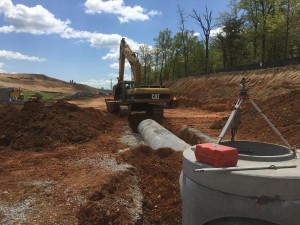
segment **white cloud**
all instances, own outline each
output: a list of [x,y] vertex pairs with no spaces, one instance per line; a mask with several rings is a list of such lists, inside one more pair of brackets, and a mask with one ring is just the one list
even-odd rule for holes
[[0,50],[0,58],[12,59],[19,60],[35,61],[42,62],[46,60],[46,59],[34,56],[30,56],[22,54],[23,53],[8,51],[4,50]]
[[14,26],[2,26],[4,27],[0,27],[0,33],[10,33],[14,31],[15,30]]
[[116,47],[109,50],[109,54],[108,52],[105,56],[102,57],[103,60],[117,60],[119,57],[119,49],[117,47],[116,45]]
[[[89,43],[91,47],[95,47],[108,48],[110,49],[108,53],[104,56],[101,58],[104,60],[117,60],[119,57],[119,51],[120,41],[124,37],[118,34],[105,34],[92,32],[75,30],[71,28],[67,28],[61,35],[61,37],[68,39],[79,39]],[[133,52],[134,51],[138,51],[140,44],[132,40],[133,39],[126,38],[126,41],[129,45]]]
[[37,5],[33,7],[28,7],[24,5],[19,4],[13,5],[12,0],[1,0],[0,7],[0,13],[2,12],[6,21],[11,25],[7,26],[0,27],[0,32],[8,33],[9,32],[23,32],[35,34],[43,34],[60,33],[64,31],[68,26],[71,22],[69,20],[63,21],[59,19],[56,19],[54,15],[40,5]]
[[6,72],[4,68],[5,68],[5,64],[1,62],[0,63],[0,73],[2,73]]
[[[84,42],[89,43],[91,47],[100,48],[106,48],[110,50],[106,55],[102,57],[102,60],[118,60],[119,56],[119,47],[122,36],[118,34],[105,34],[101,33],[77,30],[73,29],[70,25],[72,23],[68,20],[64,21],[56,18],[51,12],[39,5],[33,7],[29,7],[21,4],[13,4],[12,0],[0,0],[0,13],[8,24],[4,26],[0,27],[0,33],[9,33],[13,32],[20,33],[20,32],[29,33],[36,35],[42,35],[57,34],[66,39],[77,39],[76,43]],[[130,20],[146,20],[152,16],[159,15],[160,12],[153,10],[148,12],[140,6],[129,7],[124,4],[123,0],[106,1],[96,0],[87,0],[84,4],[88,13],[99,13],[103,12],[108,13],[114,13],[118,15],[121,22],[127,22]],[[2,50],[0,53],[0,57],[9,59],[13,59],[35,61],[41,62],[46,60],[46,59],[33,56],[29,56],[21,53]],[[127,37],[126,41],[129,45],[132,51],[138,51],[140,44]]]
[[[119,74],[117,73],[111,73],[106,76],[111,78],[109,79],[99,79],[101,80],[94,79],[90,79],[86,81],[80,83],[83,84],[97,88],[99,88],[110,89],[112,84],[113,87],[117,82],[117,78],[119,77]],[[124,80],[131,80],[131,75],[130,75],[126,73],[124,75]]]
[[[122,36],[118,34],[107,34],[85,31],[75,30],[69,26],[72,23],[68,20],[64,21],[58,19],[46,9],[39,5],[33,7],[29,7],[20,4],[14,5],[11,0],[0,0],[0,14],[2,11],[4,18],[11,25],[0,27],[0,33],[18,32],[22,32],[40,35],[55,33],[60,34],[62,38],[69,39],[79,39],[80,42],[89,42],[91,47],[96,47],[109,48],[110,50],[108,54],[102,58],[103,60],[110,59],[118,59],[119,55],[119,44]],[[123,6],[123,0],[110,1],[100,3],[101,4],[109,5],[112,8],[122,6],[121,8],[129,11],[130,7]],[[137,50],[140,44],[137,43],[130,39],[126,39],[127,42],[133,50]],[[92,6],[94,5],[98,5],[100,0],[89,0],[85,3]],[[158,12],[151,11],[151,14],[158,14]]]
[[86,13],[90,14],[103,13],[107,13],[114,14],[118,15],[118,18],[121,23],[125,23],[131,21],[145,21],[156,15],[160,15],[162,13],[154,9],[148,12],[147,11],[147,10],[141,7],[136,5],[132,7],[128,6],[125,5],[123,0],[110,0],[106,1],[100,0],[85,0],[87,1],[83,4],[86,8]]
[[109,65],[111,68],[118,69],[119,67],[119,63],[115,62],[117,63],[113,63]]
[[111,84],[111,80],[99,80],[91,79],[84,82],[81,82],[81,84],[83,84],[93,87],[97,88],[101,88],[110,89]]
[[148,15],[151,16],[162,15],[162,12],[156,10],[152,10],[150,11],[149,11]]
[[[0,33],[19,32],[23,32],[35,34],[47,34],[56,33],[60,34],[62,38],[69,39],[79,39],[79,41],[84,41],[90,43],[91,47],[98,47],[109,48],[111,49],[107,56],[104,56],[103,59],[117,59],[119,54],[118,51],[119,44],[122,36],[118,34],[107,34],[85,31],[75,30],[70,26],[70,20],[62,21],[55,18],[55,16],[46,9],[39,5],[33,7],[29,7],[20,4],[14,5],[11,0],[1,0],[0,5],[0,13],[2,12],[6,21],[11,24],[8,26],[4,26],[0,27]],[[127,41],[134,46],[139,46],[137,43],[129,39]]]
[[[111,68],[115,69],[119,69],[119,63],[117,62],[115,63],[113,63],[109,65]],[[125,61],[125,69],[130,69],[130,66],[129,62]]]
[[[63,38],[70,39],[80,39],[80,41],[84,41],[90,43],[91,48],[92,47],[100,48],[109,48],[109,52],[104,56],[101,58],[104,60],[117,60],[119,57],[119,51],[120,41],[124,37],[118,34],[106,34],[93,32],[85,31],[74,30],[73,28],[67,28],[61,33],[61,37]],[[133,52],[134,51],[138,51],[140,44],[132,40],[133,39],[126,38],[126,41],[129,45]]]
[[210,35],[212,37],[214,37],[218,35],[219,34],[223,33],[223,28],[221,27],[213,30],[211,30]]
[[13,8],[13,4],[11,0],[1,0],[0,3],[0,10],[3,9],[1,10],[8,11],[12,6]]
[[[119,38],[115,44],[109,51],[106,55],[101,58],[104,60],[115,60],[119,59],[120,51],[119,49],[120,43],[121,38]],[[140,44],[130,39],[126,39],[126,42],[130,47],[133,52],[137,52],[139,50],[139,46],[143,45],[141,44]]]
[[125,73],[124,76],[124,80],[132,80],[131,74],[129,74]]
[[[119,74],[117,73],[112,73],[107,76],[111,77],[113,84],[116,84],[117,83],[117,79],[119,76]],[[128,75],[127,71],[125,71],[124,76],[124,80],[131,80],[131,74],[129,73]]]
[[[88,80],[80,83],[83,84],[97,88],[99,88],[110,89],[112,84],[113,87],[117,82],[117,77],[120,76],[116,73],[112,73],[107,76],[107,77],[111,77],[111,79],[99,79],[101,80],[91,79]],[[125,80],[132,79],[127,75],[125,74]]]
[[195,32],[193,35],[197,37],[201,35],[200,34],[199,32]]
[[66,29],[61,33],[61,37],[67,39],[80,39],[89,42],[92,47],[96,47],[111,48],[118,46],[122,38],[123,37],[117,34],[106,34],[84,31],[74,30],[74,29],[70,27]]

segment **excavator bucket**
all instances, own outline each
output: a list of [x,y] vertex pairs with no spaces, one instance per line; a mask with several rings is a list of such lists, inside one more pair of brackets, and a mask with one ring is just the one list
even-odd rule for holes
[[105,99],[106,104],[108,113],[118,113],[120,110],[120,106],[119,101],[114,100],[110,99]]

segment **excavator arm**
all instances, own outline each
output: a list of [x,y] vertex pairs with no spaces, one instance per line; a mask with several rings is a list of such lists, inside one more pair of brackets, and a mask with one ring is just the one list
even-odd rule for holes
[[134,53],[128,45],[125,40],[125,38],[122,38],[120,45],[120,49],[119,68],[119,81],[124,81],[124,75],[125,63],[125,59],[127,59],[131,66],[132,74],[132,79],[134,82],[136,87],[140,86],[142,82],[141,75],[141,66],[138,58],[136,54],[137,53]]

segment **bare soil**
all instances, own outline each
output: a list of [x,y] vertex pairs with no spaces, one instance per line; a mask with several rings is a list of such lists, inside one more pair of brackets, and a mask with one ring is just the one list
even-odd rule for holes
[[[138,122],[146,117],[140,114],[127,118],[106,114],[104,98],[86,98],[67,101],[58,101],[54,104],[36,103],[27,103],[23,106],[9,105],[1,105],[0,110],[0,224],[145,224],[181,224],[181,203],[178,182],[180,172],[182,168],[182,153],[169,149],[153,150],[146,146],[134,131]],[[250,87],[249,94],[291,145],[300,145],[300,87],[299,67],[282,70],[260,71],[253,74],[217,75],[217,77],[187,78],[169,84],[173,94],[176,94],[178,107],[174,109],[166,109],[164,119],[159,122],[178,136],[182,136],[182,125],[189,125],[214,138],[218,136],[238,98],[239,92],[238,84],[241,77],[246,77]],[[268,126],[259,113],[246,101],[242,110],[242,119],[236,138],[283,144]],[[228,133],[225,138],[230,138]]]
[[84,91],[93,93],[97,93],[97,89],[86,85],[74,83],[67,82],[52,78],[42,74],[12,74],[0,73],[0,86],[9,87],[21,88],[23,90],[42,91],[46,92],[50,92],[66,94],[73,94],[79,91]]
[[108,132],[111,125],[111,120],[109,119],[109,115],[104,114],[93,108],[81,108],[78,106],[60,100],[48,106],[41,102],[35,101],[30,101],[26,102],[21,110],[16,109],[11,105],[2,109],[0,116],[0,122],[5,129],[0,130],[0,145],[9,146],[13,149],[17,150],[32,149],[41,150],[54,147],[63,144],[68,144],[86,142],[94,138],[101,133]]

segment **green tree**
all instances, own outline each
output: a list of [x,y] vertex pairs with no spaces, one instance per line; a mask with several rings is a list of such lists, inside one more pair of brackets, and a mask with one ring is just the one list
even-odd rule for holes
[[[221,33],[217,34],[214,40],[213,46],[217,46],[214,48],[216,49],[215,52],[218,50],[220,50],[222,57],[222,64],[224,69],[226,68],[227,62],[227,44],[226,37],[222,31]],[[215,60],[218,61],[218,59]]]
[[184,69],[184,74],[187,75],[189,74],[188,69],[189,54],[188,49],[188,45],[187,47],[188,41],[188,32],[185,27],[185,23],[187,19],[187,17],[183,9],[179,6],[178,5],[177,12],[179,16],[179,23],[178,27],[180,31],[178,35],[177,39],[179,39],[180,44],[180,48],[182,49],[181,53],[183,57]]
[[151,51],[149,46],[147,45],[141,45],[139,48],[140,55],[139,53],[139,55],[142,63],[144,79],[144,83],[145,85],[149,84],[150,80],[151,67],[152,57]]
[[258,42],[260,38],[259,27],[259,2],[256,0],[241,0],[238,4],[239,9],[245,10],[245,14],[243,15],[245,22],[245,24],[248,30],[245,32],[248,37],[250,38],[249,45],[252,46],[252,62],[256,62],[258,59],[257,55],[258,51]]
[[176,78],[177,77],[187,76],[193,73],[198,72],[203,69],[204,61],[204,50],[203,46],[196,36],[194,31],[186,30],[184,35],[185,43],[183,46],[182,41],[182,32],[177,32],[173,38],[173,53],[174,57],[172,59],[172,71]]
[[240,59],[240,55],[239,54],[243,49],[243,45],[241,39],[241,35],[243,23],[243,21],[241,18],[237,18],[236,15],[228,15],[227,17],[223,18],[223,34],[225,37],[225,42],[228,52],[228,56],[229,66],[232,67],[237,65],[238,63],[238,59]]
[[[164,79],[169,79],[168,68],[167,62],[170,55],[170,51],[172,44],[172,36],[171,38],[172,31],[167,28],[164,30],[159,32],[159,34],[157,38],[154,38],[154,41],[156,41],[156,48],[159,49],[161,56],[162,54],[160,77],[160,81],[162,81]],[[162,79],[162,72],[164,77]]]
[[[205,13],[199,14],[194,8],[190,16],[200,25],[202,40],[199,40],[197,35],[193,31],[188,29],[188,21],[184,10],[178,5],[177,12],[179,16],[178,31],[173,37],[171,31],[167,28],[159,33],[155,40],[155,47],[149,54],[152,56],[147,60],[143,54],[141,60],[144,66],[144,75],[146,80],[157,81],[191,75],[220,68],[229,68],[247,64],[300,56],[300,0],[230,0],[230,11],[221,14],[218,21],[213,21],[212,16],[212,12],[206,8]],[[212,38],[211,32],[214,27],[213,23],[218,25],[221,32]]]
[[197,36],[196,36],[194,31],[189,31],[188,35],[188,39],[187,43],[189,55],[189,73],[188,75],[197,73],[198,72],[205,70],[205,48],[202,42],[199,41]]
[[212,11],[207,12],[209,11],[208,10],[206,6],[206,10],[204,14],[203,15],[203,20],[200,14],[194,9],[193,10],[191,15],[190,16],[195,19],[198,23],[202,30],[203,36],[202,36],[205,43],[205,71],[208,71],[209,55],[209,46],[210,40],[211,34],[210,36],[211,31],[214,27],[214,25],[212,25]]
[[299,0],[279,0],[279,13],[281,13],[282,17],[283,18],[281,27],[284,32],[284,58],[292,57],[296,56],[295,51],[297,48],[297,41],[298,43],[300,42],[296,40],[299,38],[299,34],[300,10],[300,4]]

